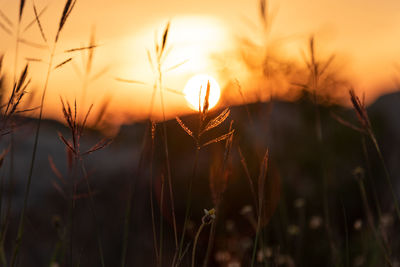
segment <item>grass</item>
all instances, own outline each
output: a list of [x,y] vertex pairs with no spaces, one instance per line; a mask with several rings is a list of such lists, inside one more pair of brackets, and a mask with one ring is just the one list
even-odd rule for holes
[[[331,69],[335,56],[318,57],[315,37],[310,37],[304,66],[294,65],[305,82],[288,80],[301,96],[291,104],[272,97],[270,103],[258,103],[235,107],[221,107],[215,110],[209,106],[210,84],[200,89],[206,92],[195,114],[169,120],[165,113],[168,108],[165,61],[171,46],[169,38],[174,23],[167,22],[160,36],[156,35],[154,50],[146,52],[154,73],[153,93],[150,100],[148,121],[142,124],[144,129],[133,128],[137,136],[127,136],[128,142],[123,142],[124,128],[114,141],[101,137],[96,129],[106,116],[109,100],[89,105],[91,99],[86,99],[90,82],[104,74],[106,69],[93,74],[95,50],[98,46],[93,31],[88,45],[67,50],[60,60],[58,50],[61,34],[77,1],[66,0],[54,37],[49,39],[40,18],[46,8],[40,9],[33,3],[34,24],[38,27],[41,40],[49,50],[49,59],[38,107],[25,105],[26,94],[31,87],[30,72],[33,63],[18,71],[20,37],[23,33],[21,21],[27,3],[21,0],[19,4],[12,84],[11,89],[6,91],[4,70],[1,74],[1,135],[4,148],[0,154],[0,266],[115,266],[117,262],[122,266],[257,266],[385,266],[398,266],[400,250],[399,233],[400,212],[395,180],[399,172],[390,163],[390,151],[395,154],[396,136],[386,141],[384,133],[395,127],[390,124],[382,128],[352,88],[346,93],[358,120],[357,124],[348,109],[328,101],[331,89],[342,90],[342,84]],[[53,71],[72,64],[76,51],[86,55],[81,91],[74,103],[60,98],[65,128],[60,126],[60,131],[49,130],[44,109]],[[23,146],[24,131],[20,121],[27,120],[24,114],[38,109],[32,138],[33,148],[29,163],[20,161],[19,148]],[[54,189],[41,192],[45,205],[37,208],[38,197],[30,198],[34,186],[47,182],[39,179],[39,169],[50,168],[57,179],[50,179]],[[45,155],[49,162],[43,167],[40,153],[48,153],[39,139],[49,132],[58,139],[59,151],[66,152],[66,157]],[[270,34],[271,16],[267,1],[260,1],[260,14],[267,39]],[[121,164],[128,156],[120,158],[121,146],[133,146],[136,154],[129,168]],[[265,71],[265,64],[260,67],[266,79],[274,79],[286,65],[275,62],[274,68]],[[13,185],[22,165],[27,165],[28,172],[23,191],[18,183],[14,191]],[[246,92],[237,79],[232,90],[238,90],[243,103],[247,99]],[[13,25],[3,14],[0,21],[5,32]],[[155,121],[155,105],[161,108],[161,120]],[[112,174],[105,172],[107,164],[117,166]],[[139,81],[118,78],[119,81],[142,85]],[[13,194],[22,195],[22,205],[18,205]],[[261,61],[271,61],[270,51]],[[269,81],[263,89],[271,90]],[[341,201],[329,201],[333,197]],[[93,118],[95,108],[98,114]]]
[[[64,26],[67,19],[75,4],[75,1],[67,0],[63,11],[60,20],[58,29],[53,43],[53,47],[51,51],[50,56],[47,72],[41,98],[39,113],[39,117],[35,135],[35,138],[30,167],[25,190],[23,207],[21,212],[20,219],[16,241],[15,247],[12,254],[11,262],[11,266],[14,267],[16,264],[24,229],[25,217],[25,212],[27,207],[30,190],[35,162],[40,130],[41,123],[43,114],[43,109],[47,90],[51,72],[53,67],[53,60],[60,33]],[[21,20],[23,8],[24,8],[25,1],[21,0],[20,5],[20,13],[19,20]],[[40,25],[38,17],[36,13],[36,20],[38,21],[38,25]],[[58,65],[58,67],[62,65]]]

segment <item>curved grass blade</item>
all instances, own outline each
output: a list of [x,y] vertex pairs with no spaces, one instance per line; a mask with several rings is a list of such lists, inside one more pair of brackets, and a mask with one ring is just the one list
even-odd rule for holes
[[12,35],[12,32],[7,26],[0,22],[0,28],[4,30],[3,31],[9,35]]
[[[23,32],[25,32],[31,28],[35,23],[36,22],[36,18],[35,18],[24,28]],[[48,5],[44,7],[38,14],[38,18],[40,18],[45,11],[47,10],[48,6]]]
[[176,117],[177,122],[178,122],[181,127],[187,134],[193,138],[194,138],[193,133],[182,121],[179,117]]
[[36,21],[40,31],[41,35],[43,39],[46,44],[48,43],[41,23],[39,17],[39,15],[36,8],[35,4],[33,2],[33,7]]
[[135,84],[148,85],[145,83],[140,81],[134,80],[132,80],[120,78],[119,79],[118,77],[114,79],[121,82],[131,83]]
[[83,47],[75,48],[66,50],[63,52],[68,53],[75,52],[85,50],[91,50],[91,49],[99,47],[99,45],[93,44],[95,45],[91,45]]
[[25,4],[25,0],[20,0],[20,4],[19,17],[19,21],[21,21],[24,8]]
[[22,38],[21,37],[18,41],[23,44],[27,45],[34,48],[41,49],[45,49],[49,47],[44,45],[43,45],[27,40]]
[[64,7],[61,18],[60,17],[59,27],[55,38],[55,42],[57,42],[59,37],[59,35],[65,24],[65,23],[74,7],[76,2],[76,0],[67,0]]
[[207,142],[202,145],[201,147],[204,147],[209,145],[215,143],[222,141],[228,138],[233,134],[235,130],[234,129],[232,130],[226,134],[222,135]]
[[173,70],[187,63],[189,60],[187,60],[189,59],[185,60],[168,68],[164,71],[167,72],[168,72]]
[[72,60],[74,58],[69,58],[65,60],[59,64],[54,67],[54,70],[59,68],[63,66]]
[[0,17],[2,17],[8,26],[12,28],[13,27],[13,23],[12,22],[6,14],[0,10]]
[[170,22],[168,22],[164,31],[163,38],[162,42],[161,53],[164,51],[167,41],[168,35],[170,24]]
[[226,120],[230,114],[230,112],[229,108],[227,108],[221,112],[217,117],[208,122],[208,123],[202,132],[204,133],[205,132],[216,127]]
[[110,144],[111,144],[112,140],[113,139],[106,138],[104,138],[101,140],[87,151],[86,152],[82,154],[82,156],[87,155],[96,151],[100,150],[104,148]]

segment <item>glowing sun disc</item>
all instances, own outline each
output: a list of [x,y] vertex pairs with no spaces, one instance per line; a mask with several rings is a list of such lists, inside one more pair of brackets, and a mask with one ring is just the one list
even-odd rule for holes
[[[199,95],[200,97],[200,106],[202,111],[204,102],[207,89],[207,85],[208,81],[210,84],[209,105],[209,109],[213,108],[217,104],[220,97],[220,87],[217,81],[212,77],[208,75],[204,74],[200,74],[192,77],[187,83],[184,88],[183,92],[188,103],[190,108],[199,111]],[[201,94],[200,92],[201,89]]]

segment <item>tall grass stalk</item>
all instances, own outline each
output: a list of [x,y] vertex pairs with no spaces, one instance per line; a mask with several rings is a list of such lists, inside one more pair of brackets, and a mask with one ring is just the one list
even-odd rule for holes
[[[35,135],[34,144],[28,176],[24,195],[23,206],[21,211],[17,234],[11,260],[10,266],[15,267],[17,262],[17,258],[22,240],[24,229],[25,213],[27,208],[28,200],[30,189],[33,173],[36,157],[39,136],[43,113],[43,109],[51,72],[53,67],[53,61],[60,33],[74,6],[77,0],[67,0],[61,17],[59,25],[50,55],[46,77],[42,92],[40,103],[39,115]],[[20,13],[20,17],[22,14],[22,7]],[[37,21],[39,21],[37,16],[36,15]]]
[[[203,267],[207,267],[209,260],[213,247],[215,236],[216,228],[219,216],[218,216],[223,198],[223,194],[226,188],[226,184],[221,185],[224,188],[218,188],[218,192],[214,192],[215,196],[214,205],[215,203],[215,213],[216,218],[212,221],[209,236],[206,252],[203,263]],[[226,139],[224,155],[222,166],[219,174],[216,179],[219,180],[225,179],[225,175],[232,146],[233,140],[233,134],[228,138]],[[233,131],[233,121],[230,122],[229,132]]]
[[[177,236],[176,219],[174,205],[174,201],[171,180],[171,175],[166,128],[165,122],[166,118],[165,117],[163,88],[162,75],[162,62],[166,54],[166,47],[170,22],[167,23],[160,44],[156,39],[155,48],[155,60],[148,49],[147,54],[149,62],[156,77],[154,82],[149,111],[149,117],[151,124],[148,129],[151,129],[151,136],[152,140],[151,144],[150,173],[150,190],[152,190],[152,181],[153,177],[152,170],[153,166],[154,145],[155,131],[156,125],[152,118],[155,99],[158,90],[159,92],[163,118],[163,126],[162,130],[164,149],[166,159],[167,171],[167,177],[172,210],[173,223],[176,248],[177,250]],[[131,215],[133,191],[132,188],[129,194],[127,207],[125,217],[125,225],[123,246],[121,266],[125,266],[126,257],[126,253],[128,242],[127,238],[130,228],[129,226],[130,218],[127,217]],[[152,218],[152,224],[154,243],[154,249],[158,263],[160,255],[158,251],[156,239],[155,221],[152,191],[150,193],[150,202]],[[150,131],[146,131],[143,139],[141,155],[137,171],[140,172],[144,158],[147,136]],[[122,79],[116,79],[124,82],[144,84],[145,83]],[[134,188],[135,182],[132,182],[132,186]]]
[[[160,97],[160,101],[162,110],[163,122],[163,140],[166,160],[167,174],[167,180],[169,188],[169,192],[171,204],[171,208],[173,224],[174,236],[175,247],[178,248],[178,242],[177,231],[175,211],[174,198],[172,186],[171,170],[170,163],[168,144],[167,130],[166,125],[165,106],[164,101],[162,73],[161,68],[162,64],[161,61],[161,57],[160,55],[158,62],[158,81]],[[169,23],[168,23],[165,30],[163,37],[163,43],[162,47],[166,47],[165,46],[167,39],[169,28]]]
[[[4,266],[6,266],[6,259],[4,249],[5,236],[6,236],[9,217],[11,213],[11,207],[13,187],[14,173],[14,145],[15,139],[14,141],[13,123],[11,123],[10,138],[10,154],[9,173],[10,177],[9,178],[9,191],[5,215],[4,220],[4,225],[1,230],[0,235],[1,240],[0,241],[0,253],[2,254],[1,258]],[[23,11],[25,5],[25,1],[21,0],[20,1],[19,17],[17,25],[15,45],[14,62],[13,83],[13,87],[12,85],[13,90],[9,100],[13,97],[17,83],[17,71],[18,67],[19,47],[20,30],[21,26],[21,22]],[[2,201],[4,196],[3,192],[0,197]],[[1,62],[3,59],[1,57]]]
[[341,202],[342,209],[344,222],[345,234],[345,266],[348,267],[350,266],[350,258],[349,241],[348,224],[347,219],[346,210],[344,205],[342,201]]
[[372,211],[368,203],[367,194],[365,189],[364,180],[364,170],[363,170],[359,168],[354,171],[354,175],[357,180],[359,187],[363,204],[369,226],[374,235],[375,239],[383,254],[386,261],[389,265],[389,266],[393,266],[393,265],[390,259],[390,253],[384,242],[380,236],[378,231],[377,230],[375,225],[373,216]]
[[201,220],[202,223],[201,224],[195,236],[194,242],[192,250],[192,257],[191,266],[194,267],[195,265],[195,258],[197,245],[199,237],[204,227],[207,225],[214,223],[216,218],[216,210],[213,208],[209,210],[204,209],[204,213],[205,213]]
[[[154,214],[152,190],[153,174],[152,170],[153,168],[154,143],[156,124],[152,121],[150,121],[148,127],[147,126],[143,137],[140,158],[138,164],[136,168],[136,173],[135,177],[140,177],[143,169],[146,151],[149,132],[151,132],[151,144],[150,151],[151,151],[149,168],[150,172],[150,177],[149,181],[150,185],[150,203],[152,215],[152,222],[153,234],[156,235],[155,229]],[[125,213],[125,218],[122,244],[121,263],[121,267],[126,266],[126,260],[128,245],[131,220],[133,204],[133,199],[136,188],[137,179],[132,179],[130,183],[127,201]],[[158,252],[156,242],[154,242],[155,254],[158,262]],[[152,112],[152,109],[153,99],[152,99],[150,111],[150,116]]]
[[187,192],[186,205],[184,221],[182,229],[182,233],[179,244],[179,248],[177,252],[174,257],[173,264],[173,266],[179,266],[181,262],[184,255],[182,249],[183,251],[183,246],[186,232],[187,224],[190,217],[191,204],[192,200],[192,192],[193,182],[196,176],[197,169],[199,158],[200,147],[196,147],[195,153],[194,166],[193,164],[192,174],[189,180],[188,193]]
[[150,177],[149,181],[150,187],[150,204],[151,212],[152,224],[153,240],[153,244],[154,250],[156,257],[156,262],[158,263],[159,262],[159,258],[157,237],[155,221],[154,201],[153,200],[153,167],[154,149],[155,133],[156,129],[156,125],[153,121],[152,123],[151,130],[151,154],[149,170],[150,170]]
[[372,142],[376,150],[384,171],[386,180],[390,190],[398,219],[400,222],[400,210],[398,200],[391,179],[390,175],[388,170],[383,156],[379,145],[375,135],[366,109],[364,99],[362,102],[352,89],[349,90],[350,97],[353,107],[360,122],[365,132]]
[[379,221],[382,217],[382,211],[379,199],[378,197],[377,188],[373,179],[371,167],[365,138],[366,137],[362,136],[362,148],[365,160],[365,164],[367,168],[368,174],[368,180],[371,185],[371,189],[373,194],[374,200],[376,207],[378,215]]
[[[20,34],[21,22],[23,11],[25,5],[25,1],[24,0],[20,0],[20,10],[19,19],[17,24],[17,28],[15,45],[14,66],[14,84],[18,83],[17,82],[18,56],[19,58],[19,46],[20,40],[19,42]],[[12,191],[12,182],[14,178],[14,155],[15,157],[14,150],[14,138],[13,123],[11,123],[10,142],[10,167],[9,165],[10,171],[10,191]],[[10,204],[9,208],[11,209],[11,195],[9,200]],[[8,219],[7,216],[6,219]]]
[[202,135],[206,132],[218,126],[227,119],[230,114],[230,110],[227,108],[224,110],[217,116],[206,123],[207,121],[209,106],[210,86],[210,82],[208,81],[205,95],[203,104],[201,103],[202,93],[202,88],[200,88],[199,93],[198,118],[198,129],[197,133],[195,133],[187,127],[179,117],[176,117],[177,122],[186,133],[194,140],[195,148],[195,156],[192,174],[189,183],[186,205],[185,215],[183,227],[182,234],[179,245],[179,250],[175,253],[173,262],[173,266],[178,266],[180,263],[184,255],[182,252],[187,223],[190,217],[190,212],[192,197],[192,192],[193,182],[195,178],[199,159],[200,149],[211,144],[230,139],[235,131],[231,128],[229,132],[213,139],[207,142],[202,142]]
[[385,173],[385,177],[387,182],[389,186],[396,212],[399,221],[400,223],[400,210],[397,196],[396,195],[391,179],[390,175],[388,170],[379,145],[375,136],[371,131],[370,133],[370,137],[373,142],[374,145],[377,152],[382,165]]
[[71,265],[73,262],[72,251],[73,238],[72,240],[73,232],[73,220],[75,201],[76,185],[75,181],[80,175],[78,169],[80,168],[84,179],[86,183],[90,201],[89,205],[92,213],[95,224],[95,229],[100,257],[102,266],[104,267],[104,258],[96,212],[94,203],[93,194],[86,169],[84,163],[84,159],[83,157],[103,148],[109,144],[111,140],[104,138],[85,152],[82,153],[80,147],[80,141],[87,122],[88,117],[92,109],[93,105],[90,106],[82,122],[79,122],[77,116],[77,110],[76,99],[75,103],[73,111],[70,105],[67,101],[66,103],[61,99],[63,113],[67,124],[70,129],[72,137],[72,142],[68,141],[60,132],[59,137],[66,147],[70,157],[73,158],[73,167],[71,189],[71,203],[69,217],[70,215],[70,255]]
[[268,164],[269,154],[268,149],[265,154],[262,162],[260,167],[260,171],[258,181],[258,212],[257,225],[254,242],[252,255],[251,264],[252,267],[254,266],[256,259],[256,254],[261,230],[261,226],[263,215],[264,201],[265,181],[267,176]]
[[43,89],[41,98],[39,116],[35,134],[34,144],[28,176],[26,185],[25,189],[23,205],[21,213],[20,218],[15,246],[12,256],[11,265],[13,267],[15,266],[21,243],[23,234],[24,227],[25,213],[27,206],[30,189],[36,157],[39,136],[41,124],[43,113],[43,109],[44,103],[49,81],[50,75],[52,69],[54,56],[55,51],[57,42],[55,42],[53,48],[51,52],[46,78]]
[[324,76],[334,59],[334,55],[332,55],[324,62],[318,59],[316,55],[315,41],[314,36],[311,36],[309,40],[309,60],[306,59],[306,63],[309,73],[309,84],[303,86],[311,90],[313,98],[315,110],[315,128],[317,140],[318,141],[319,153],[322,158],[321,162],[323,197],[323,208],[325,220],[325,226],[327,233],[333,260],[335,261],[337,266],[339,264],[338,253],[330,222],[330,213],[328,197],[328,173],[324,158],[324,141],[322,131],[322,125],[318,95],[318,91],[323,89],[321,84]]
[[[171,209],[173,224],[175,246],[177,250],[178,244],[177,231],[174,200],[172,185],[172,180],[170,162],[167,132],[165,111],[164,94],[162,64],[167,54],[166,48],[168,37],[170,23],[168,22],[165,28],[162,38],[161,42],[156,44],[156,75],[157,75],[155,88],[158,88],[160,99],[160,103],[162,111],[162,128],[163,142],[165,157],[166,168],[167,170],[166,174],[167,181],[169,188],[169,193],[171,205]],[[162,259],[162,246],[163,232],[160,232],[160,241],[159,260],[161,265]],[[160,213],[160,218],[164,217]],[[159,229],[162,230],[162,224]]]
[[90,201],[90,207],[95,224],[95,229],[97,238],[98,248],[100,256],[101,264],[102,267],[105,267],[104,255],[103,250],[100,234],[98,222],[98,218],[96,213],[94,200],[93,197],[93,191],[92,191],[87,172],[82,158],[80,158],[80,163],[84,178],[86,182],[87,187]]
[[158,266],[162,267],[163,258],[162,257],[163,249],[163,245],[164,235],[163,237],[164,231],[163,217],[164,208],[163,210],[164,202],[164,192],[165,182],[164,175],[161,175],[161,183],[160,202],[160,223],[159,227],[160,227],[159,233],[160,238],[159,243],[159,251]]
[[191,267],[194,267],[195,265],[195,257],[197,245],[198,240],[201,232],[205,226],[205,225],[206,224],[202,223],[199,228],[195,236],[193,246],[192,252],[192,256]]
[[76,179],[78,176],[78,162],[77,158],[75,158],[70,173],[70,179],[71,183],[70,186],[69,205],[67,217],[68,222],[68,226],[67,230],[69,235],[68,252],[65,253],[66,258],[67,262],[67,265],[73,266],[74,262],[72,261],[74,260],[73,253],[73,244],[74,244],[73,240],[74,234],[73,236],[74,230],[74,213],[76,202],[75,196],[77,191],[76,184]]

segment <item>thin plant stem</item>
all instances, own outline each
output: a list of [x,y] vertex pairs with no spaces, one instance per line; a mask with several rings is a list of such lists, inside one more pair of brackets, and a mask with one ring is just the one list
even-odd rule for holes
[[364,209],[367,217],[367,220],[376,240],[377,243],[381,249],[383,253],[385,259],[389,266],[393,266],[391,261],[390,259],[390,255],[388,255],[388,251],[384,244],[384,243],[380,238],[375,226],[374,221],[373,215],[368,203],[367,196],[363,179],[364,178],[361,174],[358,176],[356,176],[359,186],[363,204],[364,205]]
[[202,223],[199,228],[195,236],[194,243],[193,242],[192,256],[191,267],[194,267],[195,265],[195,257],[197,245],[198,240],[201,232],[206,224],[204,223]]
[[[163,89],[163,85],[160,56],[157,63],[158,85],[160,96],[160,101],[162,112],[163,119],[162,126],[163,141],[164,147],[165,156],[167,172],[167,179],[169,190],[169,194],[171,205],[171,209],[173,225],[174,237],[175,246],[175,250],[178,251],[178,243],[177,228],[175,211],[174,198],[172,186],[172,182],[171,173],[169,153],[168,144],[165,109]],[[162,249],[161,251],[162,246],[161,244],[162,240],[160,240],[160,248],[159,253],[160,263],[162,256]],[[160,231],[160,239],[162,238],[162,234]],[[175,256],[173,260],[175,260]],[[162,213],[161,216],[162,219]]]
[[[125,214],[125,221],[124,226],[123,241],[121,259],[121,267],[126,266],[126,260],[128,245],[129,234],[130,228],[130,222],[132,211],[132,206],[133,196],[135,191],[136,185],[136,179],[132,179],[131,183],[130,183],[126,209]],[[151,123],[149,127],[147,127],[143,137],[142,146],[139,162],[136,171],[137,174],[136,177],[140,177],[143,164],[145,156],[146,141],[149,133],[149,128],[151,128],[153,124]],[[154,144],[154,140],[152,140],[152,148],[150,163],[150,181],[152,181],[152,163],[154,151],[153,150]],[[158,256],[156,252],[157,258]]]
[[244,169],[246,177],[249,183],[250,188],[252,197],[253,197],[254,204],[257,210],[258,208],[257,193],[256,195],[254,184],[249,172],[246,161],[242,153],[240,146],[238,144],[238,150],[240,157],[243,169]]
[[131,198],[132,192],[131,193],[132,188],[130,186],[128,199],[127,201],[127,205],[125,213],[125,219],[124,226],[123,241],[121,259],[121,267],[125,267],[126,263],[126,258],[128,245],[129,231],[130,227],[131,207],[131,202],[132,202]]
[[256,234],[254,242],[252,254],[251,267],[253,267],[255,263],[257,247],[258,245],[260,232],[261,226],[261,214],[260,212],[258,216],[257,225]]
[[163,234],[164,230],[163,225],[163,214],[164,196],[164,189],[165,185],[164,176],[162,175],[161,179],[162,179],[161,183],[160,202],[160,230],[159,237],[160,235],[159,246],[159,251],[158,266],[162,267],[162,262],[163,244]]
[[178,248],[178,244],[177,229],[176,222],[175,209],[173,192],[172,187],[172,183],[170,163],[169,155],[168,142],[167,134],[166,121],[165,110],[164,99],[162,83],[162,78],[161,65],[159,62],[158,67],[159,81],[159,85],[160,99],[163,117],[163,136],[165,155],[166,159],[167,175],[167,179],[169,187],[169,191],[171,204],[171,208],[173,224],[174,236],[175,248],[177,249]]
[[392,195],[395,208],[397,216],[400,222],[400,210],[397,197],[391,180],[390,175],[384,160],[383,156],[376,138],[374,134],[371,129],[367,132],[369,132],[369,135],[374,145],[377,152],[382,165],[384,170],[386,179],[390,189]]
[[20,20],[18,20],[17,29],[16,37],[16,41],[15,48],[16,48],[14,58],[14,84],[16,83],[17,75],[18,63],[19,45],[20,26],[21,23]]
[[372,174],[368,152],[366,144],[366,141],[364,136],[362,136],[362,147],[366,163],[365,161],[368,173],[368,179],[371,185],[371,188],[372,190],[375,203],[378,214],[379,220],[382,216],[382,212],[381,207],[376,189],[375,183],[372,177]]
[[[13,123],[11,123],[11,130],[10,134],[11,138],[10,145],[10,189],[11,193],[13,190],[12,186],[12,182],[14,178],[14,140]],[[17,73],[18,65],[19,45],[19,39],[21,22],[22,21],[18,20],[17,28],[16,41],[15,48],[16,46],[14,61],[14,84],[18,83],[17,82]],[[11,198],[12,194],[10,194],[9,199],[8,209],[7,207],[8,212],[11,212]],[[8,219],[7,216],[6,219]]]
[[151,209],[152,227],[153,237],[154,249],[156,257],[156,262],[159,262],[159,257],[157,241],[157,236],[155,222],[154,202],[153,199],[153,166],[154,152],[154,148],[156,124],[152,122],[151,129],[151,133],[152,131],[151,138],[151,147],[150,164],[149,168],[150,172],[150,177],[149,181],[150,185],[150,205]]
[[90,206],[95,224],[96,226],[96,233],[98,245],[99,252],[100,256],[101,264],[102,267],[105,267],[104,256],[100,235],[99,229],[97,216],[96,214],[93,196],[93,192],[89,181],[87,172],[84,163],[83,159],[81,157],[80,162],[85,181],[87,186],[90,202]]
[[341,202],[343,214],[344,223],[345,231],[345,258],[346,258],[345,262],[345,266],[349,267],[350,265],[349,244],[349,240],[348,225],[346,212],[345,207],[342,201]]
[[72,169],[69,174],[70,176],[71,185],[70,192],[70,198],[68,214],[68,219],[69,227],[68,225],[69,233],[69,254],[65,254],[66,256],[69,255],[69,257],[67,257],[67,261],[69,261],[69,265],[73,267],[73,248],[74,218],[75,201],[76,189],[76,180],[78,169],[77,171],[78,161],[76,157],[72,166]]
[[[211,224],[211,225],[208,242],[206,253],[203,264],[203,267],[207,267],[208,265],[210,255],[213,248],[214,241],[215,237],[216,228],[217,220],[218,217],[216,217]],[[216,210],[216,214],[219,214],[219,208],[217,207],[214,209]]]
[[30,189],[36,157],[36,155],[40,130],[42,120],[44,103],[48,86],[50,75],[52,68],[53,60],[57,43],[55,40],[53,47],[50,57],[46,78],[41,98],[41,102],[39,112],[39,116],[36,130],[35,135],[34,144],[28,176],[24,196],[24,200],[19,222],[18,230],[14,248],[10,265],[12,267],[16,267],[17,258],[22,240],[24,230],[24,226],[25,214],[27,206]]
[[[10,172],[9,185],[10,191],[11,193],[9,194],[6,214],[5,221],[5,226],[4,231],[1,232],[1,238],[2,238],[1,242],[1,246],[3,247],[8,223],[7,222],[9,218],[11,211],[12,193],[13,191],[14,169],[14,140],[13,125],[11,122],[11,130],[10,134],[11,138],[10,143]],[[14,71],[13,76],[14,74],[13,81],[15,85],[17,82],[18,56],[19,54],[19,42],[20,30],[21,22],[22,21],[18,20],[16,38],[15,48],[14,63]]]
[[[0,175],[0,221],[1,223],[4,216],[3,215],[3,197],[5,193],[5,188],[4,190],[5,184],[5,175],[1,174],[3,175]],[[4,227],[1,227],[0,232],[0,242],[3,238],[3,233],[2,228]],[[5,225],[5,219],[7,218],[4,218],[4,223],[2,223],[2,226]]]
[[[203,264],[203,267],[207,267],[209,259],[211,252],[213,249],[213,247],[215,236],[217,221],[221,204],[223,200],[223,192],[221,192],[217,198],[215,202],[216,203],[215,212],[215,219],[212,221],[209,236],[206,253]],[[221,169],[220,175],[223,176],[225,173],[227,166],[230,153],[232,147],[232,143],[233,137],[231,137],[226,140],[224,156],[223,163]],[[232,128],[233,120],[230,125],[229,132],[231,132]]]
[[154,250],[156,257],[156,262],[160,261],[159,260],[158,247],[157,240],[157,236],[155,222],[154,202],[153,201],[153,181],[152,166],[152,162],[154,151],[154,140],[153,138],[152,145],[152,153],[150,167],[150,181],[149,179],[150,187],[150,202],[151,212],[152,224],[153,240],[154,246]]
[[200,150],[199,146],[196,146],[196,150],[194,163],[193,168],[192,175],[189,181],[188,193],[186,202],[186,206],[184,222],[180,241],[179,248],[176,261],[176,266],[178,266],[179,265],[181,261],[183,256],[182,253],[183,245],[186,231],[187,223],[189,219],[190,215],[191,204],[192,196],[192,192],[193,182],[195,178],[196,174],[199,157],[199,154]]

